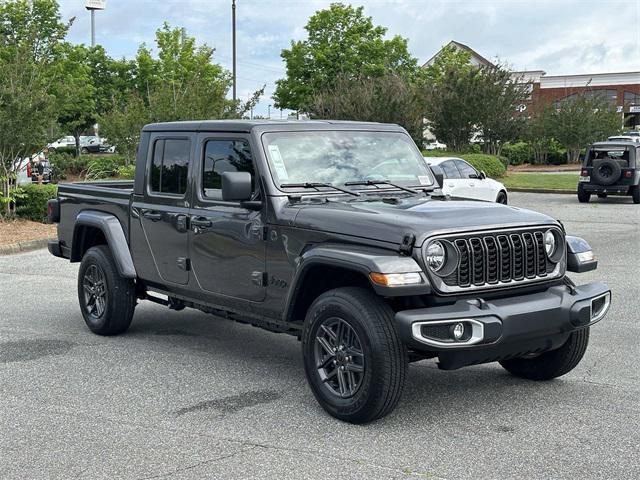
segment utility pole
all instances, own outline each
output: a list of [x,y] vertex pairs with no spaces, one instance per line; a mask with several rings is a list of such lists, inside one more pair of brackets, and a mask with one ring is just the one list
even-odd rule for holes
[[271,104],[269,104],[268,107],[268,118],[271,119],[271,114],[270,112],[271,108]]
[[232,50],[233,48],[232,57],[232,61],[233,95],[233,101],[236,101],[237,95],[236,69],[236,0],[232,0]]
[[95,48],[96,43],[95,34],[95,9],[91,9],[90,11],[91,19],[91,46]]

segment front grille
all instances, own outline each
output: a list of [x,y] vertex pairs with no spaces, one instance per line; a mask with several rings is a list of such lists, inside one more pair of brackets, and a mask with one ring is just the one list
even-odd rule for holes
[[440,238],[450,242],[457,252],[459,260],[457,268],[445,277],[436,277],[436,288],[440,284],[443,291],[457,291],[496,287],[508,284],[559,277],[562,272],[558,264],[550,261],[545,253],[544,234],[548,228],[530,229],[513,232],[495,232],[448,236]]

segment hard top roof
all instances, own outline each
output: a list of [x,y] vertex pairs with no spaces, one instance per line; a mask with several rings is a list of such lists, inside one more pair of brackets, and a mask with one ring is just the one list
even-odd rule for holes
[[598,142],[594,142],[591,146],[597,148],[620,147],[627,147],[631,146],[633,147],[640,148],[640,143],[636,142],[636,141],[624,139],[619,140],[603,141]]
[[389,124],[369,122],[361,122],[326,120],[206,120],[202,121],[183,121],[148,124],[142,130],[146,132],[204,131],[239,132],[248,133],[255,129],[265,132],[269,131],[314,130],[351,130],[358,129],[378,131],[405,131],[402,127],[395,124]]

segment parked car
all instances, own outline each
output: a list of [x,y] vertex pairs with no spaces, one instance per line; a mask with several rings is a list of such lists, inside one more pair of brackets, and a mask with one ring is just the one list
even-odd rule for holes
[[577,192],[579,202],[584,203],[589,202],[591,195],[595,194],[600,198],[605,198],[609,195],[622,195],[631,196],[635,204],[640,203],[640,143],[628,140],[596,142],[588,148],[582,165]]
[[98,153],[113,153],[114,148],[106,143],[105,139],[95,136],[81,137],[81,145],[80,152],[81,154]]
[[483,172],[476,169],[470,164],[464,160],[456,157],[424,157],[428,165],[433,168],[438,166],[442,171],[444,182],[442,188],[443,193],[456,197],[495,202],[504,204],[508,204],[508,196],[506,187],[501,183],[495,180],[488,178]]
[[437,141],[426,143],[425,150],[444,150],[447,148],[446,144],[441,143]]
[[612,136],[608,137],[608,141],[632,141],[640,143],[640,136],[626,135],[622,135],[618,136]]
[[590,327],[606,315],[612,298],[607,285],[597,282],[577,286],[565,273],[595,270],[597,263],[586,241],[566,235],[564,225],[546,215],[493,203],[460,200],[444,195],[409,134],[397,125],[331,121],[269,122],[255,120],[179,122],[148,125],[142,130],[134,181],[60,184],[58,198],[48,202],[49,219],[58,223],[58,238],[48,244],[51,254],[79,262],[78,291],[80,310],[89,329],[99,335],[116,335],[128,330],[138,300],[147,300],[177,310],[189,307],[300,338],[304,370],[313,394],[328,414],[352,423],[370,422],[393,411],[401,396],[410,361],[438,358],[441,370],[497,361],[513,375],[533,380],[549,380],[575,369],[587,349]]
[[65,136],[60,138],[54,142],[48,144],[47,147],[50,152],[54,152],[58,149],[63,148],[75,148],[76,145],[74,136]]
[[16,183],[19,186],[27,185],[32,183],[32,169],[30,161],[27,159],[22,159],[24,160],[19,160],[14,163],[14,168],[18,169],[17,170]]

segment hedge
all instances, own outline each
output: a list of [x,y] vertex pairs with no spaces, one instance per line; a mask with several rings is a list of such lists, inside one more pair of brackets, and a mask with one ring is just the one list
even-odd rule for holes
[[507,158],[492,155],[476,153],[462,154],[455,152],[436,150],[423,151],[424,157],[455,157],[464,159],[472,165],[478,170],[484,171],[488,176],[494,178],[503,176],[506,171],[506,166]]
[[30,184],[21,187],[22,195],[16,201],[16,207],[15,212],[18,217],[37,222],[45,222],[47,215],[47,201],[57,197],[57,186],[52,184]]
[[125,166],[126,162],[126,157],[123,155],[112,154],[110,155],[98,155],[93,157],[89,162],[86,173],[87,179],[91,179],[94,180],[108,178],[119,176],[121,168]]

